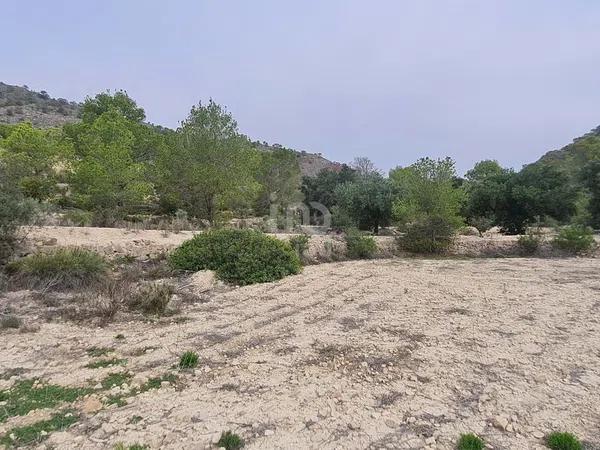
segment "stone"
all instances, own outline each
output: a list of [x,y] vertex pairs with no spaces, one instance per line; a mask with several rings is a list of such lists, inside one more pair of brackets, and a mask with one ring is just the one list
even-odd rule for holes
[[102,409],[103,405],[101,401],[97,398],[93,396],[88,398],[83,402],[82,409],[82,411],[87,414],[95,413],[96,412]]
[[507,417],[503,415],[495,416],[492,422],[493,426],[498,429],[504,431],[506,430],[509,424],[509,421]]
[[264,431],[264,435],[267,436],[271,436],[275,434],[275,431],[273,430],[268,429]]

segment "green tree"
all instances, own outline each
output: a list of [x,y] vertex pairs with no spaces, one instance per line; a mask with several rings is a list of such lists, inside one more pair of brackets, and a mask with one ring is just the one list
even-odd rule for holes
[[342,184],[355,181],[357,177],[355,170],[344,164],[340,170],[324,169],[320,171],[316,177],[303,177],[301,189],[307,203],[313,202],[317,202],[322,204],[326,207],[330,209],[337,204],[335,193],[337,187]]
[[392,214],[392,205],[393,193],[392,186],[389,180],[377,173],[373,173],[363,176],[357,177],[355,181],[348,182],[341,185],[335,190],[335,198],[340,209],[340,213],[350,218],[355,226],[363,230],[370,230],[377,234],[380,227],[389,225]]
[[177,131],[171,145],[161,151],[156,163],[157,185],[162,207],[166,210],[183,209],[193,216],[206,219],[214,223],[218,212],[230,206],[235,200],[238,204],[243,200],[248,203],[255,199],[260,187],[254,178],[260,161],[259,153],[252,148],[248,140],[238,132],[237,123],[226,109],[211,100],[207,105],[200,104],[192,109],[188,117]]
[[127,92],[119,90],[112,94],[109,91],[97,94],[94,98],[87,97],[82,106],[81,113],[82,119],[84,123],[92,123],[103,114],[112,110],[116,111],[129,121],[139,123],[145,120],[145,113],[143,108],[137,106],[136,102],[128,96]]
[[258,153],[260,161],[256,175],[256,180],[260,185],[260,191],[257,198],[255,206],[255,212],[260,215],[269,214],[271,203],[275,202],[283,208],[302,200],[302,196],[300,192],[301,176],[297,155],[293,151],[285,149],[277,149],[272,151],[263,151]]
[[589,213],[589,225],[595,228],[600,228],[600,159],[599,159],[588,162],[581,171],[580,180],[589,193],[589,198],[587,202],[587,210]]

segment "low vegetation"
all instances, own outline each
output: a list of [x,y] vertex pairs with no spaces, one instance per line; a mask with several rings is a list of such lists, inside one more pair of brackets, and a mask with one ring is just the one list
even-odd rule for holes
[[301,261],[305,256],[305,254],[309,247],[310,236],[303,234],[292,236],[288,241],[291,246],[296,252]]
[[595,241],[593,236],[593,232],[591,228],[579,225],[570,225],[560,229],[557,236],[553,239],[552,244],[555,247],[561,250],[574,254],[579,254],[591,250],[595,245]]
[[230,431],[225,431],[227,432],[223,432],[219,440],[216,445],[227,450],[237,450],[242,448],[245,444],[243,439],[238,435]]
[[78,421],[78,417],[74,411],[66,410],[53,415],[50,419],[38,422],[27,426],[17,427],[8,430],[4,436],[0,438],[0,445],[4,446],[8,449],[15,447],[22,447],[29,446],[40,443],[47,438],[50,433],[57,431],[63,431]]
[[12,314],[8,314],[4,315],[0,315],[0,329],[19,329],[22,325],[22,320],[18,317]]
[[474,434],[470,433],[471,434],[462,434],[457,444],[457,450],[482,450],[485,448],[485,444],[483,440]]
[[400,249],[413,253],[420,254],[441,254],[447,251],[454,241],[454,225],[443,217],[431,216],[406,224],[404,228],[404,233],[398,238],[398,242]]
[[554,432],[546,437],[546,443],[549,448],[553,450],[582,450],[582,445],[578,438],[571,433],[563,432]]
[[141,286],[137,291],[131,294],[131,297],[127,300],[130,308],[141,311],[145,314],[154,315],[161,315],[165,314],[170,301],[174,293],[174,289],[171,285],[160,283],[152,283],[150,284]]
[[347,247],[347,256],[352,259],[369,259],[373,257],[377,250],[377,245],[374,238],[363,234],[357,229],[351,229],[346,232],[345,239]]
[[199,355],[195,352],[191,351],[187,351],[180,357],[179,366],[180,369],[191,369],[197,367],[199,360]]
[[61,248],[48,253],[37,253],[10,263],[7,267],[8,272],[20,283],[33,288],[51,289],[55,290],[62,289],[83,288],[99,281],[105,277],[108,269],[108,264],[101,256],[92,251],[81,249]]
[[529,228],[525,234],[519,236],[517,240],[517,244],[522,254],[526,256],[530,256],[535,254],[538,250],[543,242],[544,236],[542,232],[539,228]]
[[85,366],[86,368],[95,369],[110,367],[110,366],[125,365],[128,361],[125,359],[112,358],[110,359],[105,359],[94,361],[90,363]]
[[199,234],[173,251],[169,258],[171,265],[176,269],[189,271],[214,270],[219,278],[227,282],[243,285],[279,280],[285,276],[298,273],[301,268],[299,257],[289,244],[260,232],[252,230],[242,230],[220,229]]

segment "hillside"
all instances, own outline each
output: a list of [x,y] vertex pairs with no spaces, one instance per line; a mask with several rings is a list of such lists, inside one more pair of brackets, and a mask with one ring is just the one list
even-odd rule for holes
[[600,126],[582,136],[573,140],[573,142],[558,150],[549,151],[538,160],[535,164],[547,164],[559,167],[567,171],[570,175],[574,175],[590,160],[596,158],[600,158]]
[[[54,99],[45,91],[38,92],[30,90],[27,86],[21,86],[11,85],[0,82],[0,123],[14,124],[27,121],[38,127],[58,127],[65,124],[80,121],[79,116],[81,105],[76,102],[71,102],[62,98]],[[292,149],[297,155],[302,176],[316,176],[322,169],[329,169],[336,170],[341,164],[330,161],[323,157],[321,153],[311,153]],[[266,141],[262,143],[256,142],[256,147],[267,151],[285,148],[278,144],[269,145]]]

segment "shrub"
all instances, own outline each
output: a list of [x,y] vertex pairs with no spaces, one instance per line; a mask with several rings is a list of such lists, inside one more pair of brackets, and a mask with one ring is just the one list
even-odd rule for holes
[[349,229],[346,234],[345,239],[347,246],[347,254],[349,258],[356,259],[371,259],[377,250],[377,245],[374,238],[371,236],[365,236],[355,229]]
[[180,369],[189,369],[197,367],[199,360],[199,355],[192,351],[187,351],[180,357],[179,366]]
[[288,275],[298,273],[301,268],[300,261],[296,253],[289,244],[254,230],[243,230],[221,229],[206,232],[198,235],[183,244],[172,252],[169,258],[170,265],[179,270],[196,271],[208,269],[216,271],[218,277],[225,281],[242,285],[278,280]]
[[296,252],[299,258],[302,259],[304,255],[304,253],[308,250],[310,238],[308,235],[302,234],[294,236],[289,239],[289,243]]
[[129,300],[129,307],[132,309],[137,309],[146,314],[160,315],[164,314],[174,292],[174,290],[172,286],[165,284],[157,283],[153,283],[141,287]]
[[7,328],[17,329],[21,327],[22,323],[21,319],[14,315],[10,314],[6,315],[4,315],[0,317],[0,329],[9,329]]
[[18,242],[18,232],[19,226],[29,223],[33,218],[35,211],[36,204],[33,200],[24,198],[21,193],[17,191],[12,187],[4,183],[3,177],[5,177],[4,170],[0,166],[0,265],[7,261],[11,257]]
[[225,448],[227,450],[237,450],[245,446],[243,439],[236,434],[230,431],[226,431],[228,432],[223,432],[219,440],[216,445],[221,448]]
[[446,252],[453,242],[455,228],[452,221],[440,216],[427,216],[406,225],[405,232],[398,240],[400,247],[404,250],[415,253],[436,254]]
[[75,210],[71,210],[64,213],[63,218],[66,223],[73,226],[79,227],[83,227],[90,226],[93,221],[94,215],[91,211]]
[[592,229],[591,228],[579,225],[570,225],[562,228],[552,242],[553,247],[575,254],[581,253],[590,250],[595,246],[595,242]]
[[543,234],[539,228],[532,228],[527,230],[525,234],[519,236],[517,242],[522,254],[527,255],[531,255],[535,254],[538,249],[543,241]]
[[476,216],[468,219],[468,224],[476,228],[481,235],[490,229],[494,226],[494,219],[490,217],[486,216]]
[[570,433],[564,433],[555,432],[548,435],[546,439],[546,443],[549,448],[553,450],[582,450],[582,445],[578,439],[574,435]]
[[66,288],[76,288],[89,285],[102,279],[106,274],[108,266],[105,260],[98,254],[92,251],[81,249],[68,249],[64,248],[47,253],[37,253],[13,262],[7,265],[7,271],[21,281],[26,283],[32,287],[57,289]]
[[457,450],[481,450],[486,446],[483,440],[474,434],[470,433],[471,434],[462,434],[458,442],[457,446]]

